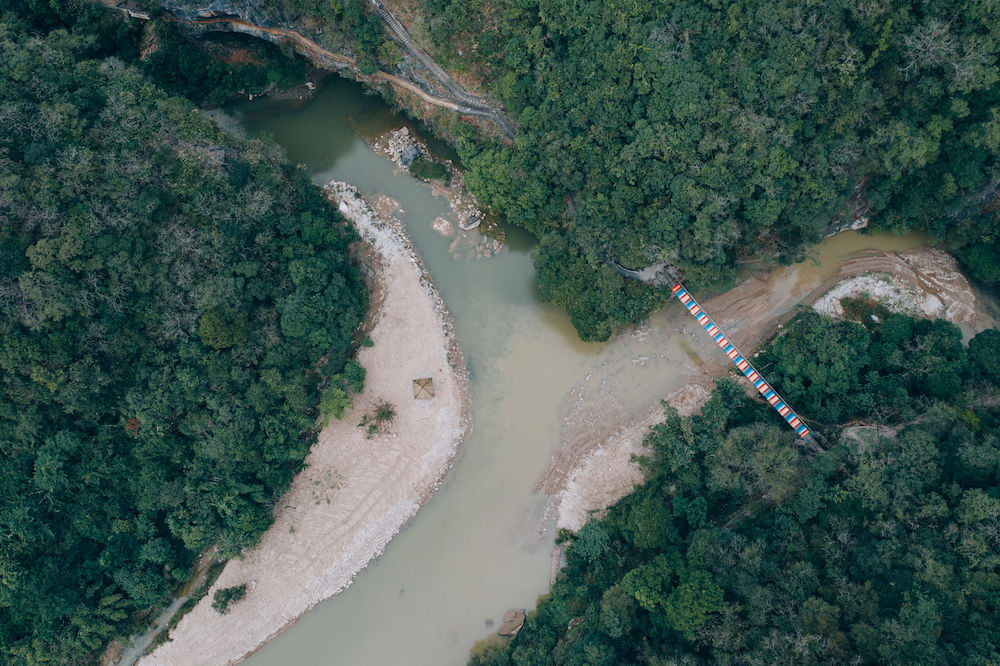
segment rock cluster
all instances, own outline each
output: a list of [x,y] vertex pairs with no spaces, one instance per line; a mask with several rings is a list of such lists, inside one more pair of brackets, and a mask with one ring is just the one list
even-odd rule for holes
[[404,148],[399,158],[399,163],[405,167],[409,167],[421,154],[415,145],[411,144]]
[[[450,161],[444,160],[449,174],[449,185],[436,182],[428,183],[434,195],[446,198],[454,216],[451,220],[439,217],[430,222],[433,230],[445,237],[455,237],[449,251],[456,260],[466,260],[487,258],[498,254],[503,248],[503,241],[488,237],[478,232],[474,234],[464,233],[478,228],[486,217],[475,199],[465,187],[462,172],[454,168]],[[389,157],[399,168],[407,169],[420,155],[430,155],[430,151],[421,139],[413,134],[406,126],[386,133],[371,143],[374,150]],[[456,236],[456,225],[459,231]]]
[[432,229],[441,235],[447,237],[454,235],[454,228],[451,222],[442,217],[436,217],[431,224]]
[[386,154],[398,167],[407,168],[418,157],[424,152],[417,139],[411,135],[408,127],[403,127],[385,134],[376,141],[374,147],[377,151]]
[[503,248],[503,243],[499,240],[481,234],[459,233],[454,238],[448,249],[453,259],[457,261],[489,258],[500,253]]

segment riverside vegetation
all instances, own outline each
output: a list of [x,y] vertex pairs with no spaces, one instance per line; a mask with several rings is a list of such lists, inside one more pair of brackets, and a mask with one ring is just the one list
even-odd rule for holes
[[[948,2],[762,2],[680,0],[668,3],[516,0],[420,0],[420,28],[436,57],[452,69],[469,71],[498,97],[519,126],[513,146],[476,133],[470,126],[439,121],[458,142],[467,185],[481,203],[540,238],[535,260],[541,296],[566,311],[583,340],[604,340],[625,323],[642,321],[665,294],[626,280],[607,263],[611,257],[632,268],[668,261],[683,271],[687,285],[697,290],[725,287],[755,268],[797,260],[827,232],[866,216],[878,230],[924,229],[958,255],[973,278],[989,287],[1000,285],[1000,241],[996,214],[1000,207],[1000,176],[996,156],[1000,143],[1000,9],[980,4],[957,7]],[[311,34],[320,26],[327,46],[357,53],[360,72],[391,71],[400,61],[400,52],[364,0],[263,0],[251,10]],[[218,89],[199,79],[199,70],[221,81],[225,70],[195,47],[176,39],[150,59],[152,76],[218,97]],[[295,76],[275,63],[268,76]]]
[[[314,439],[321,395],[335,415],[363,373],[346,363],[368,299],[346,250],[355,235],[300,171],[285,163],[272,147],[225,133],[173,92],[199,102],[302,77],[304,65],[256,42],[253,57],[221,64],[158,23],[144,36],[139,24],[87,3],[0,1],[0,466],[0,662],[84,664],[112,637],[127,635],[188,576],[197,555],[214,546],[226,558],[255,542]],[[521,127],[513,147],[462,132],[468,184],[484,203],[540,236],[536,262],[543,296],[566,310],[584,339],[604,339],[623,322],[640,320],[663,296],[617,275],[603,261],[608,254],[631,266],[668,258],[685,270],[693,287],[725,283],[750,266],[796,258],[836,217],[866,210],[885,229],[925,228],[954,248],[983,284],[1000,283],[994,190],[999,132],[996,8],[946,3],[658,3],[423,0],[424,13],[440,57],[489,79]],[[741,649],[763,661],[831,661],[851,653],[875,660],[995,660],[998,453],[996,443],[997,335],[981,334],[965,351],[949,326],[889,318],[873,327],[800,319],[801,335],[776,340],[775,367],[789,399],[832,423],[860,417],[880,423],[866,447],[841,443],[814,457],[801,455],[770,414],[724,382],[703,417],[671,418],[651,436],[650,482],[575,537],[561,581],[511,647],[476,656],[480,663],[608,662],[620,659],[727,659]],[[400,57],[363,1],[264,3],[277,12],[340,28],[334,38],[356,49],[363,74]],[[838,344],[819,352],[816,327]],[[922,362],[903,366],[900,355],[915,352]],[[160,48],[139,58],[149,36]]]
[[319,395],[331,385],[352,389],[364,372],[346,363],[353,351],[353,334],[367,311],[367,293],[347,250],[358,235],[313,186],[305,172],[285,162],[275,147],[223,131],[185,99],[170,97],[125,61],[135,55],[133,35],[119,17],[85,4],[79,12],[2,2],[0,8],[0,528],[0,660],[4,664],[73,664],[90,662],[110,638],[128,636],[150,609],[169,599],[202,552],[214,548],[226,559],[255,543],[271,522],[273,505],[290,483],[315,439]]
[[[654,427],[647,437],[646,482],[568,539],[567,566],[510,643],[487,643],[474,650],[470,663],[477,666],[573,664],[839,664],[843,663],[990,664],[1000,656],[1000,411],[1000,332],[987,329],[963,348],[959,329],[950,323],[888,314],[873,322],[871,306],[856,301],[851,309],[862,323],[826,319],[811,311],[801,312],[766,350],[761,367],[772,365],[787,399],[822,421],[815,428],[829,439],[823,451],[809,452],[761,400],[730,380],[721,379],[701,415],[683,418],[666,406],[666,423]],[[835,424],[859,419],[867,425],[848,427]]]
[[[996,156],[1000,143],[1000,9],[980,4],[957,7],[947,2],[737,2],[704,3],[688,0],[667,3],[515,0],[420,0],[421,30],[438,59],[487,83],[519,125],[513,146],[478,134],[462,123],[446,129],[458,141],[467,185],[480,202],[539,237],[535,260],[541,296],[566,311],[583,340],[605,340],[624,323],[640,321],[665,298],[662,292],[626,280],[607,264],[611,257],[632,268],[667,261],[680,268],[692,289],[722,288],[758,267],[799,259],[824,233],[864,216],[879,230],[924,229],[958,255],[973,278],[989,287],[1000,285],[1000,236],[996,235],[1000,176]],[[362,74],[397,66],[401,54],[363,0],[264,0],[253,10],[310,32],[324,26],[323,43],[358,53]],[[174,67],[172,78],[198,88],[196,68]]]
[[878,230],[924,229],[956,251],[974,278],[987,285],[1000,285],[1000,239],[997,152],[1000,147],[1000,8],[990,3],[889,1],[683,0],[644,2],[626,0],[420,0],[424,23],[438,58],[489,83],[519,127],[513,146],[470,137],[459,145],[467,184],[480,201],[540,238],[535,262],[542,296],[568,312],[582,339],[602,341],[625,322],[638,322],[663,299],[651,289],[626,281],[605,263],[609,255],[634,268],[668,260],[685,272],[687,285],[697,290],[725,286],[753,267],[794,260],[825,233],[833,219],[867,214]]

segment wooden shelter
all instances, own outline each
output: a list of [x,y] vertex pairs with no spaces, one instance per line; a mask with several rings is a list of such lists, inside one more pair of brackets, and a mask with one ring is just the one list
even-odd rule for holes
[[432,398],[436,395],[432,378],[428,377],[428,378],[413,379],[413,394],[415,399],[420,399],[427,400]]

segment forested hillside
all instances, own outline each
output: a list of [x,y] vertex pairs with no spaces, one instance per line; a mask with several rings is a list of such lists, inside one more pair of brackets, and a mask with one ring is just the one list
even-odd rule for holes
[[751,267],[795,260],[836,219],[867,211],[876,229],[924,229],[958,249],[973,276],[987,284],[1000,284],[1000,237],[997,233],[1000,131],[1000,9],[993,4],[876,0],[871,2],[759,0],[636,2],[620,0],[422,0],[425,24],[440,57],[491,84],[519,125],[514,147],[468,141],[461,146],[469,186],[485,204],[535,233],[542,242],[535,262],[543,295],[567,311],[583,339],[606,339],[616,325],[643,317],[657,302],[647,291],[628,284],[602,261],[607,254],[634,268],[666,259],[683,269],[692,288],[722,286]]
[[[210,12],[217,17],[230,16],[260,26],[276,28],[290,28],[336,52],[357,57],[359,70],[366,76],[378,70],[378,58],[391,67],[399,60],[400,52],[396,44],[389,39],[378,16],[369,0],[257,0],[253,2],[222,1],[207,3],[196,0],[146,0],[146,6],[152,8],[154,17],[162,13],[161,6],[176,18],[197,21]],[[204,81],[201,75],[211,73],[196,71],[177,71],[179,77],[191,79],[195,86]],[[292,47],[286,43],[280,46],[290,58],[293,51]]]
[[12,2],[0,6],[0,364],[0,664],[68,664],[88,662],[110,637],[130,633],[138,613],[166,600],[203,550],[216,545],[225,558],[254,543],[270,523],[272,506],[299,468],[314,438],[319,394],[352,354],[352,337],[367,308],[367,293],[347,252],[356,234],[324,200],[304,172],[287,164],[273,147],[224,132],[187,101],[169,97],[120,59],[105,57],[110,48],[127,53],[128,39],[115,44],[115,30],[99,39],[86,21],[70,33],[40,11],[21,15]]
[[[891,315],[876,323],[862,304],[854,310],[867,325],[822,319],[811,311],[800,315],[768,351],[770,359],[784,358],[777,383],[796,407],[826,423],[813,425],[829,439],[821,454],[803,448],[791,430],[757,397],[748,398],[743,386],[722,380],[699,416],[681,418],[669,407],[666,422],[649,433],[648,481],[570,539],[566,568],[513,641],[477,649],[471,665],[627,664],[841,664],[845,663],[990,664],[1000,660],[1000,332],[991,329],[975,337],[966,350],[954,325]],[[844,419],[859,419],[864,423],[848,427],[833,425]]]

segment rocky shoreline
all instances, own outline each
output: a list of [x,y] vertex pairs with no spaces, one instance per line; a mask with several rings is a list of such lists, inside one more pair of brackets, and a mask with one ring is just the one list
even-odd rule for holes
[[[434,196],[447,200],[453,219],[438,217],[432,221],[431,226],[438,234],[453,239],[447,250],[455,261],[485,259],[497,255],[504,251],[503,235],[495,225],[490,222],[474,197],[464,186],[463,173],[451,160],[435,158],[425,142],[404,126],[381,135],[370,143],[372,150],[389,158],[399,169],[408,171],[419,158],[443,165],[447,175],[446,181],[432,179],[427,182]],[[384,217],[394,208],[396,202],[380,199],[374,203],[377,211]]]
[[463,173],[449,160],[438,160],[434,158],[426,143],[416,136],[406,127],[401,127],[377,138],[370,146],[377,153],[385,155],[401,169],[409,170],[416,160],[421,158],[442,164],[447,171],[447,183],[433,180],[429,181],[435,196],[446,198],[452,211],[458,220],[458,226],[463,230],[471,230],[480,226],[486,216],[472,195],[464,186]]

